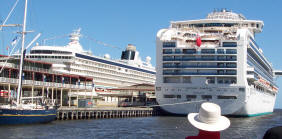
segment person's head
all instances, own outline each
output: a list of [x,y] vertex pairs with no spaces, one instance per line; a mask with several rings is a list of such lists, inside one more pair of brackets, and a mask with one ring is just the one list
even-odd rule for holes
[[213,132],[216,131],[221,131],[227,129],[230,125],[230,120],[226,117],[221,115],[221,109],[219,105],[212,103],[206,102],[202,104],[201,105],[199,112],[200,113],[189,113],[188,116],[188,120],[192,125],[200,130],[209,131]]
[[282,126],[279,126],[275,127],[268,129],[264,135],[263,139],[281,139],[282,137]]

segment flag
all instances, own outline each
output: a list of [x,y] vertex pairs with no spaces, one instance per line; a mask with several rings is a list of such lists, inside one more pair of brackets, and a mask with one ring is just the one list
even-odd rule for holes
[[201,39],[199,35],[198,34],[196,40],[196,44],[199,48],[200,47],[202,42],[201,43]]
[[18,37],[19,36],[17,36],[12,40],[11,44],[13,47],[16,43],[17,45]]

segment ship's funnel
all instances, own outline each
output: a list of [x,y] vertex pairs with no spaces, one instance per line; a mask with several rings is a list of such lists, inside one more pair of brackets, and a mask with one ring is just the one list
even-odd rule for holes
[[125,51],[122,51],[121,60],[134,60],[135,59],[136,47],[134,45],[130,44],[129,43]]

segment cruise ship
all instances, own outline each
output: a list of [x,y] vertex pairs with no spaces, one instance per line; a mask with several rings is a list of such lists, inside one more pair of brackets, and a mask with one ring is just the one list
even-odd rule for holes
[[209,13],[205,19],[181,21],[172,21],[169,28],[159,30],[156,37],[156,78],[156,94],[157,100],[162,109],[170,113],[183,115],[192,112],[198,112],[201,103],[207,101],[215,103],[221,106],[222,114],[226,115],[245,116],[254,116],[272,113],[274,108],[275,101],[278,91],[278,87],[275,83],[275,73],[271,64],[265,57],[262,50],[255,40],[255,34],[261,32],[264,25],[263,21],[257,20],[248,20],[242,15],[224,9]]
[[126,48],[123,52],[122,50],[121,59],[115,60],[111,59],[109,54],[105,54],[104,57],[95,56],[89,51],[85,51],[79,42],[81,36],[79,28],[69,35],[70,41],[66,46],[49,46],[36,44],[25,57],[28,59],[53,63],[52,67],[54,71],[64,73],[82,76],[88,76],[93,77],[93,83],[95,88],[100,91],[106,89],[132,85],[146,83],[155,84],[155,66],[154,68],[151,63],[151,59],[148,55],[146,58],[146,61],[142,61],[135,46],[130,44]]

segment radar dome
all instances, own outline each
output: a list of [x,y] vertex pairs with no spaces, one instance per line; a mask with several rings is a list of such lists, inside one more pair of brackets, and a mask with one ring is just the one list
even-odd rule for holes
[[150,63],[151,59],[151,57],[149,56],[146,57],[146,62],[149,63]]
[[103,58],[110,59],[110,55],[109,54],[105,54],[104,56],[105,57]]

